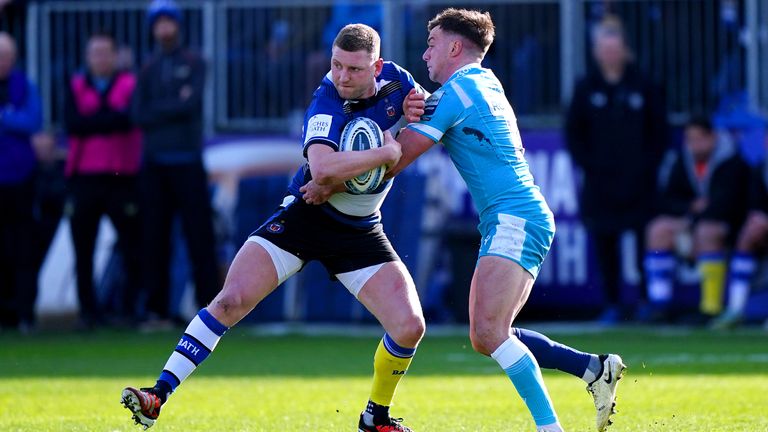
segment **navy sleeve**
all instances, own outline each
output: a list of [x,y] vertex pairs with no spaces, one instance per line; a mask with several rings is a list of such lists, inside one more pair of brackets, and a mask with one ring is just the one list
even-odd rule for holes
[[324,144],[338,151],[342,131],[347,122],[342,106],[340,101],[326,96],[322,89],[317,91],[305,115],[303,130],[303,154],[306,159],[308,147],[313,144]]

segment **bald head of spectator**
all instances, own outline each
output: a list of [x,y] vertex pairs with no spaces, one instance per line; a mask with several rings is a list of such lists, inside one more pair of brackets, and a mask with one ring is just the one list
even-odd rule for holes
[[17,52],[16,42],[11,35],[5,32],[0,32],[0,80],[6,79],[10,74],[16,64]]

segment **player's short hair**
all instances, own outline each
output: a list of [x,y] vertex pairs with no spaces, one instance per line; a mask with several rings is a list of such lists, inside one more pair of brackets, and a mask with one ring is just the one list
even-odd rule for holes
[[364,24],[350,24],[343,27],[339,32],[334,40],[333,45],[338,47],[345,51],[354,52],[363,50],[370,54],[374,54],[374,57],[378,58],[380,51],[380,37],[377,31],[371,27]]
[[703,130],[708,134],[712,134],[714,131],[714,127],[710,117],[702,114],[693,114],[689,119],[686,124],[686,128],[695,127]]
[[432,31],[435,27],[439,27],[444,31],[462,36],[480,48],[484,55],[494,40],[495,34],[495,28],[489,12],[482,12],[475,10],[448,8],[438,14],[428,22],[428,31]]

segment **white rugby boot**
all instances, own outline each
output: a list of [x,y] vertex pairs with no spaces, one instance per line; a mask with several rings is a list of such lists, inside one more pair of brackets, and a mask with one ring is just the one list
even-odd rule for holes
[[598,432],[603,432],[612,422],[610,416],[615,413],[616,397],[616,390],[618,382],[621,378],[626,368],[620,356],[615,354],[599,355],[602,366],[602,372],[597,379],[587,386],[587,391],[592,395],[596,410],[596,428]]

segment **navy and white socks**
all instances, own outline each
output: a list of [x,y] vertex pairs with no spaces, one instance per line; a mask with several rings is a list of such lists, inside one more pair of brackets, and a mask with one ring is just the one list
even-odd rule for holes
[[198,313],[189,324],[173,352],[166,363],[164,368],[157,381],[155,388],[164,403],[169,394],[173,392],[210,354],[214,350],[220,339],[229,328],[215,319],[204,307]]

